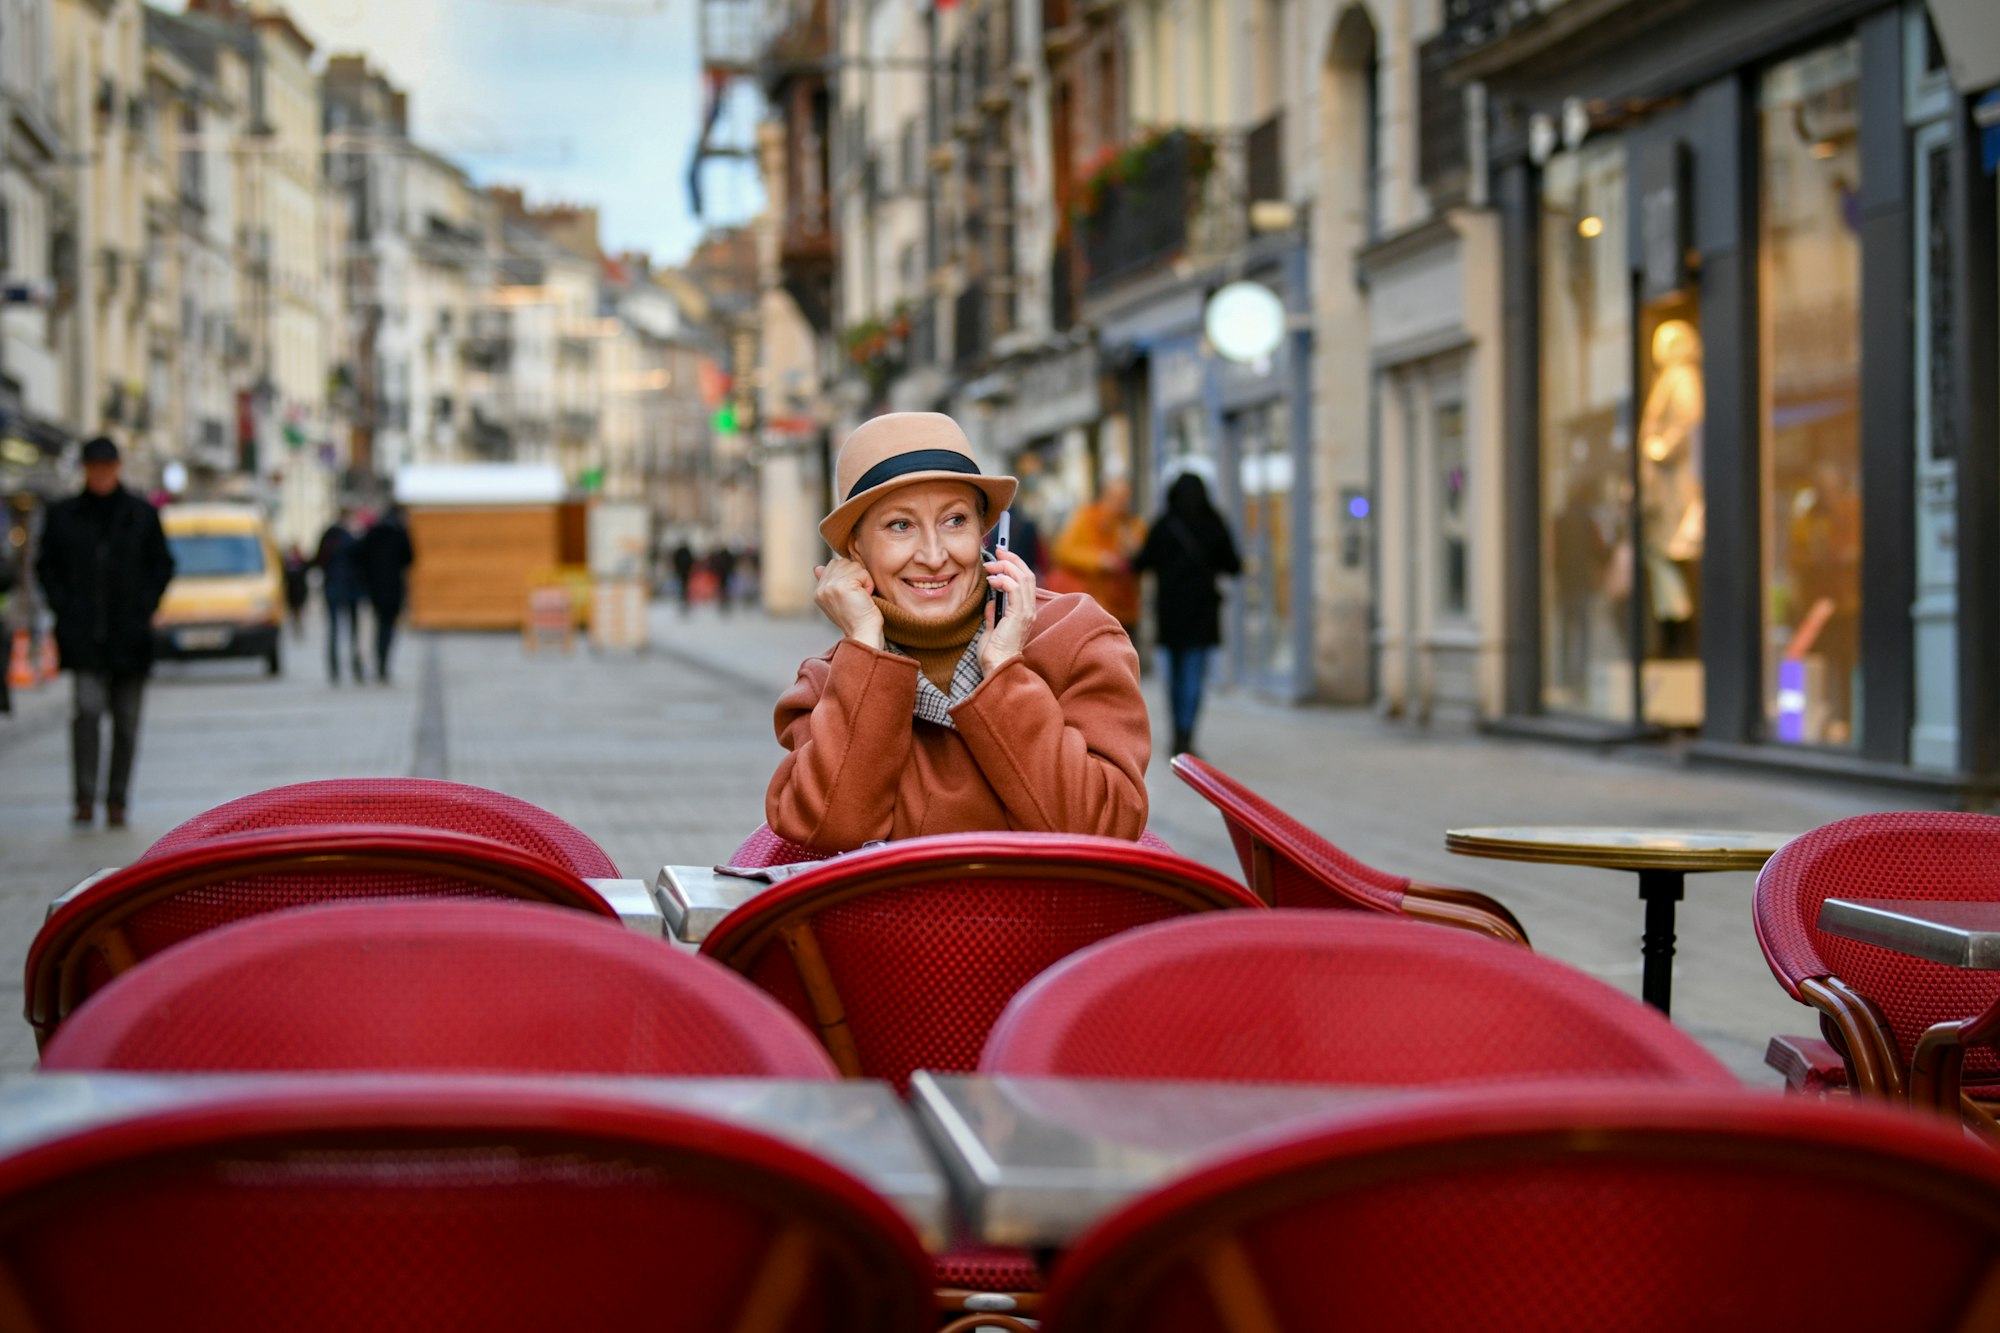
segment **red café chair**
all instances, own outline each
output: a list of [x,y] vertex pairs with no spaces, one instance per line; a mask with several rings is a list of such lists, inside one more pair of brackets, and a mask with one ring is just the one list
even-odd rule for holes
[[150,855],[101,877],[53,908],[28,950],[25,983],[26,1014],[40,1046],[73,1011],[112,978],[189,936],[241,918],[314,903],[342,899],[432,897],[522,899],[574,909],[616,921],[617,912],[576,874],[532,852],[471,834],[417,828],[360,825],[289,828],[222,835]]
[[[2000,1128],[1980,1102],[2000,1098],[2000,1056],[1994,1049],[1995,1034],[1967,1024],[2000,1003],[2000,973],[1956,969],[1822,932],[1816,921],[1825,898],[2000,901],[2000,817],[1951,812],[1890,812],[1842,819],[1805,833],[1780,849],[1757,876],[1752,919],[1767,962],[1788,995],[1818,1012],[1825,1041],[1809,1037],[1774,1037],[1766,1061],[1787,1074],[1788,1086],[1801,1091],[1843,1087],[1863,1096],[1905,1097],[1945,1108],[1961,1108],[1989,1128]],[[1940,1057],[1951,1065],[1948,1078],[1937,1078]]]
[[[915,1069],[970,1071],[1002,1007],[1023,985],[1058,959],[1121,930],[1190,913],[1263,906],[1240,886],[1199,863],[1129,841],[1080,835],[996,833],[917,837],[833,859],[778,884],[718,922],[700,952],[747,976],[817,1031],[843,1075],[891,1080],[901,1092]],[[1040,1275],[1024,1253],[965,1246],[937,1261],[941,1304],[958,1309],[975,1293],[1009,1292],[1017,1309],[1031,1309]]]
[[[1057,1263],[1044,1306],[1043,1333],[1208,1333],[1221,1329],[1282,1333],[1337,1328],[1347,1333],[1578,1333],[1810,1328],[1816,1333],[1939,1333],[2000,1327],[2000,1157],[1929,1118],[1710,1088],[1544,1083],[1471,1098],[1450,1093],[1369,1102],[1200,1168],[1098,1220]],[[1836,1298],[1813,1302],[1782,1275],[1824,1272],[1833,1238],[1868,1260],[1844,1266]]]
[[125,1117],[0,1158],[0,1320],[6,1327],[100,1333],[144,1327],[172,1332],[215,1329],[477,1329],[492,1333],[655,1327],[702,1333],[795,1330],[811,1333],[914,1333],[929,1326],[928,1264],[914,1234],[895,1208],[835,1165],[783,1141],[730,1124],[556,1080],[528,1084],[452,1076],[403,1080],[310,1080],[311,1086],[240,1090],[185,1106]]
[[41,1055],[43,1070],[487,1072],[832,1079],[838,1075],[817,1041],[775,1001],[718,965],[567,910],[534,904],[451,901],[340,902],[256,916],[206,931],[113,980],[58,1030]]
[[1054,965],[1018,993],[994,1027],[979,1065],[986,1073],[1094,1078],[1384,1085],[1449,1084],[1556,1077],[1625,1078],[1740,1088],[1733,1073],[1657,1011],[1558,961],[1468,934],[1357,914],[1279,910],[1210,920],[1168,920],[1107,939]]
[[1191,754],[1175,755],[1171,765],[1175,774],[1218,809],[1233,841],[1248,884],[1261,900],[1275,907],[1351,909],[1400,915],[1479,933],[1527,946],[1526,930],[1502,903],[1476,891],[1423,884],[1370,867],[1350,856],[1238,782]]
[[303,782],[264,790],[224,803],[179,825],[156,841],[145,855],[163,855],[216,837],[251,831],[335,824],[403,825],[473,834],[541,855],[581,878],[616,878],[619,873],[614,861],[592,840],[568,822],[539,807],[497,791],[450,781],[396,777],[331,779]]

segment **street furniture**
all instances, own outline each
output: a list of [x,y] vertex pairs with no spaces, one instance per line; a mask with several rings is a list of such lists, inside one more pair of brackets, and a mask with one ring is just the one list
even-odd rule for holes
[[1415,883],[1408,877],[1381,871],[1354,858],[1210,764],[1188,753],[1172,758],[1173,772],[1219,810],[1237,851],[1247,883],[1260,899],[1275,907],[1350,909],[1396,914],[1461,928],[1526,945],[1528,936],[1510,911],[1496,900],[1474,891]]
[[[991,833],[919,837],[829,859],[752,897],[709,929],[700,951],[752,979],[816,1030],[843,1075],[885,1079],[902,1091],[916,1069],[970,1071],[993,1024],[1013,993],[1056,960],[1123,929],[1187,913],[1263,906],[1243,888],[1201,864],[1127,840],[1078,835]],[[1033,1308],[1039,1273],[1029,1256],[968,1245],[938,1257],[939,1304],[947,1309]]]
[[1642,940],[1642,998],[1665,1014],[1671,1008],[1676,906],[1684,895],[1685,878],[1688,873],[1759,869],[1792,835],[1783,833],[1615,827],[1525,826],[1448,829],[1444,842],[1448,851],[1463,855],[1527,862],[1637,871],[1639,896],[1645,908]]
[[[1096,1222],[1056,1264],[1043,1310],[1043,1333],[1192,1333],[1196,1330],[1334,1328],[1356,1333],[1505,1328],[1570,1333],[1601,1330],[1812,1329],[1816,1333],[1948,1333],[2000,1325],[2000,1289],[1992,1263],[2000,1241],[2000,1157],[1929,1119],[1742,1091],[1650,1085],[1540,1084],[1490,1093],[1373,1098],[1214,1159]],[[1835,1253],[1867,1256],[1841,1267],[1837,1293],[1817,1301],[1786,1275],[1823,1273]]]
[[1649,1008],[1567,964],[1464,931],[1424,928],[1381,915],[1283,909],[1211,919],[1181,918],[1123,932],[1059,961],[1020,990],[997,1021],[979,1062],[981,1072],[1102,1078],[1199,1079],[1233,1082],[1418,1085],[1559,1077],[1625,1078],[1738,1086],[1738,1079],[1700,1044]]
[[811,1328],[832,1333],[915,1333],[929,1326],[928,1267],[911,1214],[937,1235],[946,1200],[922,1146],[886,1087],[825,1082],[499,1078],[459,1076],[31,1076],[0,1087],[0,1244],[9,1256],[8,1325],[88,1333],[122,1329],[477,1329],[498,1333],[661,1327],[708,1333]]
[[244,832],[198,842],[98,875],[54,906],[28,950],[25,981],[26,1013],[41,1046],[70,1013],[117,975],[189,936],[244,917],[336,899],[439,897],[520,899],[553,904],[617,920],[617,910],[578,876],[540,856],[488,838],[453,831],[377,825],[328,826]]
[[226,802],[190,819],[165,834],[149,848],[147,855],[169,852],[219,836],[253,830],[336,824],[398,825],[463,832],[497,840],[541,856],[585,879],[618,877],[618,867],[596,842],[565,820],[540,807],[502,792],[463,783],[411,777],[319,779],[266,789]]
[[617,930],[581,912],[526,902],[400,900],[334,903],[247,918],[206,932],[114,979],[63,1024],[42,1053],[43,1070],[489,1072],[835,1078],[834,1067],[812,1035],[774,1000],[714,963]]
[[[2000,817],[1951,812],[1888,812],[1835,821],[1800,836],[1777,853],[1758,877],[1752,906],[1757,937],[1775,977],[1793,998],[1818,1012],[1825,1042],[1815,1074],[1831,1059],[1840,1062],[1817,1081],[1836,1083],[1861,1096],[1906,1099],[1945,1110],[1955,1106],[1982,1128],[1995,1129],[1991,1103],[2000,1097],[2000,1056],[1992,1049],[1991,1020],[1974,1022],[2000,1002],[2000,971],[1992,971],[1983,948],[1950,961],[1945,922],[1923,927],[1919,914],[1979,910],[1954,904],[2000,904]],[[1832,907],[1829,899],[1867,899],[1869,911]],[[1884,920],[1899,903],[1908,923]],[[1810,1050],[1807,1038],[1792,1038],[1793,1048]]]
[[[2000,970],[2000,901],[1824,900],[1818,922],[1825,933],[1874,945],[1953,968],[1973,970]],[[1933,1023],[1919,1038],[1909,1063],[1909,1098],[1912,1104],[1955,1115],[1961,1113],[1964,1067],[1970,1051],[2000,1044],[2000,1000],[1971,1018]],[[1991,1123],[1991,1112],[1974,1102],[1970,1118],[1983,1125]]]

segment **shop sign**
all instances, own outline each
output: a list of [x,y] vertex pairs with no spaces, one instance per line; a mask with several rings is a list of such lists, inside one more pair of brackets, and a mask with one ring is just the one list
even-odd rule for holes
[[1154,354],[1154,376],[1157,400],[1162,408],[1171,408],[1199,400],[1203,395],[1206,379],[1206,369],[1197,344],[1190,342],[1159,345]]
[[1093,346],[1023,364],[1018,371],[1018,388],[1007,425],[1008,435],[1016,442],[1023,442],[1094,422],[1102,414],[1097,355]]

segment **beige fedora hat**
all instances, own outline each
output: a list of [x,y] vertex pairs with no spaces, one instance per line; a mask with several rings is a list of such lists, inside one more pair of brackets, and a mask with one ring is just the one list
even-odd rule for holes
[[930,412],[894,412],[874,417],[855,429],[843,444],[836,462],[836,507],[818,527],[832,551],[846,556],[853,529],[865,511],[893,489],[919,482],[941,480],[964,482],[978,489],[987,499],[983,526],[990,531],[1013,500],[1019,484],[1013,477],[982,475],[962,428],[948,415]]

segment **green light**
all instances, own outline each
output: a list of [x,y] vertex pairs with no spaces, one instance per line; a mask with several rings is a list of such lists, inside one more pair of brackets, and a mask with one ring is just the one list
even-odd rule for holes
[[737,420],[734,404],[726,402],[716,409],[713,419],[713,429],[719,433],[734,433],[737,429]]

